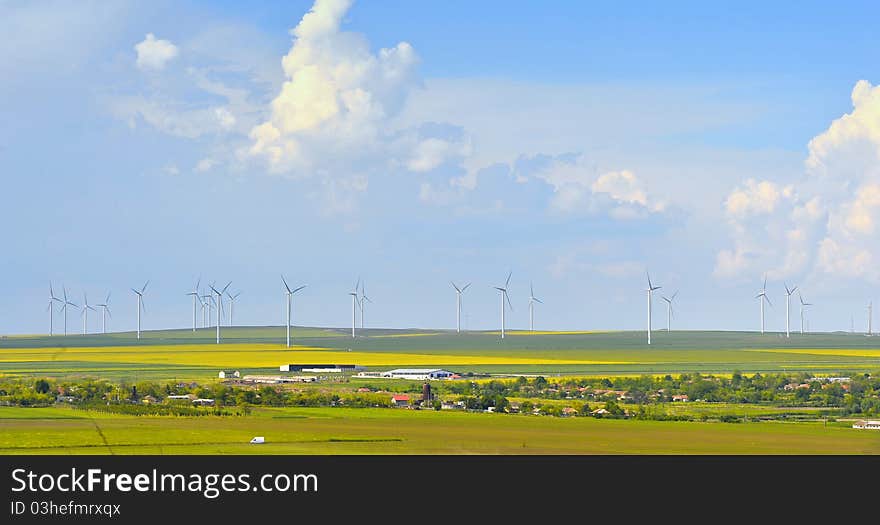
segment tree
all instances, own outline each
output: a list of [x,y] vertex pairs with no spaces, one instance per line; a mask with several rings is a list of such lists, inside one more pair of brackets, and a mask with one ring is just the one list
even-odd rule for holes
[[43,379],[38,379],[34,385],[34,389],[37,393],[41,394],[45,394],[49,392],[50,386],[47,380]]

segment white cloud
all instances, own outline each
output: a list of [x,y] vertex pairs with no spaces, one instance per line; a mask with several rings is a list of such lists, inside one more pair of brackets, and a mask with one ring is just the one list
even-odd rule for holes
[[[249,155],[264,158],[274,172],[292,172],[302,168],[320,166],[326,158],[333,157],[353,160],[372,155],[387,155],[390,142],[387,127],[389,117],[398,112],[407,94],[416,84],[415,68],[419,60],[411,45],[403,42],[373,54],[366,39],[362,35],[341,31],[341,19],[351,6],[351,0],[318,0],[292,31],[295,40],[289,52],[281,61],[286,79],[276,97],[272,100],[270,118],[251,129]],[[438,162],[436,144],[422,145],[422,157],[410,162],[421,171]]]
[[209,171],[213,168],[216,163],[216,161],[210,158],[203,158],[197,163],[194,170],[200,173],[204,173]]
[[733,275],[770,269],[772,278],[821,273],[880,281],[880,270],[875,263],[880,257],[880,246],[875,242],[880,222],[880,88],[862,80],[856,83],[851,95],[853,110],[832,122],[828,128],[810,141],[805,172],[797,185],[782,186],[770,181],[746,180],[744,187],[734,189],[725,202],[725,212],[730,225],[734,248],[720,250],[716,262],[716,275]]
[[137,56],[136,63],[137,67],[143,70],[162,70],[168,62],[178,56],[179,52],[177,47],[171,42],[167,40],[156,39],[154,33],[148,33],[143,41],[134,46]]

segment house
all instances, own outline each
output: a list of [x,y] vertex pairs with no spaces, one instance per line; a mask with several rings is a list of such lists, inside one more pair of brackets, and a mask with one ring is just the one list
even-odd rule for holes
[[396,394],[392,396],[392,402],[394,406],[401,407],[409,406],[410,402],[410,397],[407,395],[400,395]]
[[73,396],[69,395],[58,395],[56,398],[56,402],[63,402],[72,403],[77,399]]
[[853,424],[852,428],[858,429],[880,430],[880,420],[860,420]]
[[204,398],[197,398],[192,401],[193,405],[198,406],[213,406],[215,405],[215,401],[214,399]]
[[362,367],[352,364],[284,364],[279,367],[280,372],[298,372],[321,373],[340,373],[348,371],[360,370]]
[[679,395],[673,395],[672,397],[672,401],[675,402],[685,402],[689,401],[689,396],[686,394],[681,394]]
[[371,392],[371,389],[366,387],[359,387],[357,390],[358,393],[367,393]]
[[192,394],[185,394],[181,395],[170,395],[166,396],[166,400],[172,401],[173,400],[185,400],[187,401],[192,400],[196,398],[196,396]]
[[154,396],[150,395],[147,395],[142,398],[142,403],[147,404],[152,404],[157,402],[158,400]]
[[227,379],[240,378],[240,372],[237,370],[221,370],[217,376],[221,379]]
[[562,410],[562,415],[565,416],[573,416],[577,414],[577,410],[571,407],[564,407]]
[[593,415],[606,415],[611,413],[607,410],[603,408],[599,408],[599,409],[594,410],[590,413]]

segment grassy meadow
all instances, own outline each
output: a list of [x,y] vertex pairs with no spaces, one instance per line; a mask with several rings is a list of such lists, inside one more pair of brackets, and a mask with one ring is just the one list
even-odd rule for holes
[[[880,454],[880,433],[854,431],[845,423],[796,423],[762,422],[735,424],[622,420],[380,409],[312,408],[260,408],[248,416],[226,417],[152,417],[112,415],[69,408],[34,409],[0,407],[0,454],[720,454]],[[266,437],[265,445],[251,445],[247,443],[256,434]]]

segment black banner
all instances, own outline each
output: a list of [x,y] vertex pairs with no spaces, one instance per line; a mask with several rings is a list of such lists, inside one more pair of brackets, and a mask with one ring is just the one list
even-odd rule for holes
[[553,512],[626,510],[629,516],[685,503],[688,509],[720,510],[726,505],[770,505],[780,511],[792,504],[807,505],[818,501],[858,503],[876,498],[876,482],[880,468],[879,457],[677,456],[7,456],[0,458],[5,499],[2,523],[46,523],[76,521],[111,521],[126,523],[244,522],[309,517],[332,518],[332,524],[344,519],[382,517],[381,522],[396,523],[415,512],[436,515],[467,513],[470,523],[480,515],[522,517],[522,512]]

